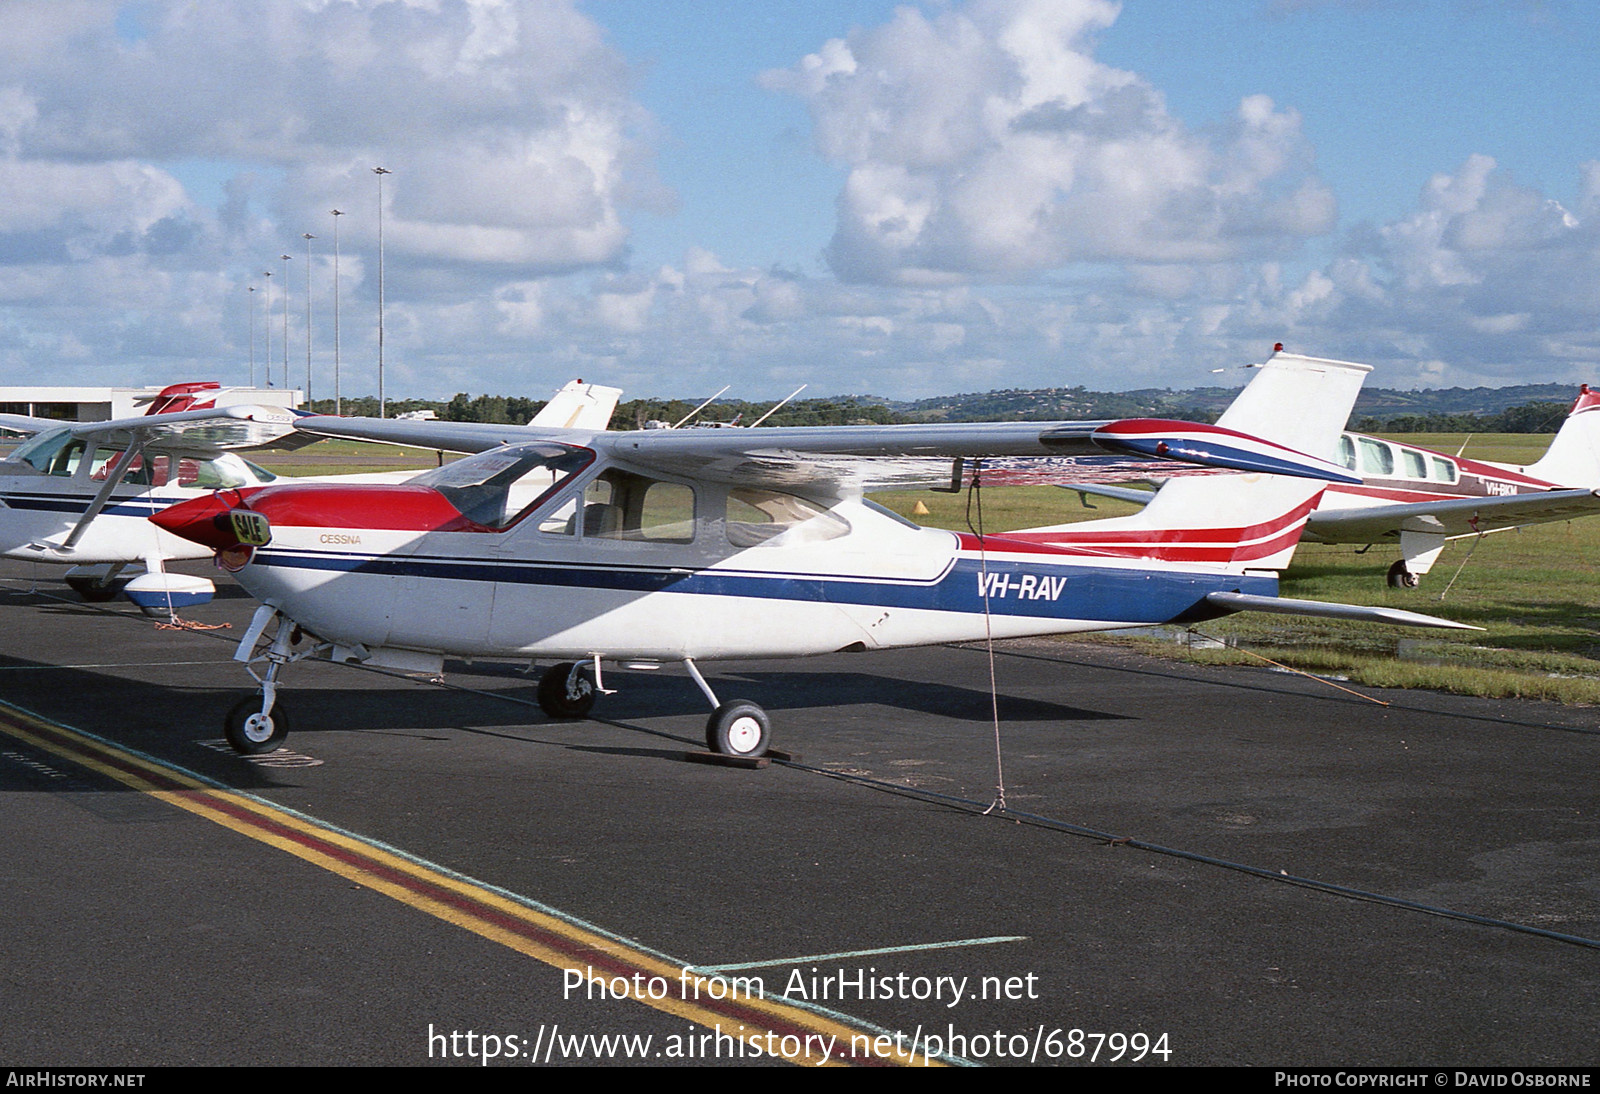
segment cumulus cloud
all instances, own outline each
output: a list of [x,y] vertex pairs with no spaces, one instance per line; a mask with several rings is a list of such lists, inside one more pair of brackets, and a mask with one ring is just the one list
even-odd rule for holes
[[1314,173],[1298,115],[1259,95],[1244,98],[1229,125],[1215,134],[1192,131],[1170,114],[1160,93],[1135,74],[1102,64],[1093,57],[1094,37],[1114,22],[1120,6],[1103,0],[978,0],[933,15],[905,6],[886,24],[832,40],[791,68],[764,74],[766,86],[798,95],[810,106],[819,152],[849,169],[827,258],[841,278],[857,281],[939,285],[975,275],[1023,276],[1084,261],[1213,262],[1288,252],[1334,226],[1336,202]]
[[[377,241],[374,166],[386,166],[384,240],[393,276],[446,293],[492,292],[496,284],[624,263],[628,233],[622,208],[632,195],[650,191],[649,153],[636,133],[648,120],[632,98],[625,63],[572,0],[257,0],[250,4],[197,4],[181,0],[12,0],[0,46],[0,269],[0,307],[43,306],[39,291],[59,294],[51,318],[30,310],[0,336],[0,365],[16,373],[48,359],[60,336],[30,323],[69,323],[90,357],[127,366],[138,324],[140,348],[170,337],[172,348],[202,346],[204,332],[174,336],[174,315],[94,315],[89,302],[168,285],[168,309],[211,308],[210,344],[195,354],[209,372],[218,356],[242,356],[244,278],[264,282],[282,249],[299,254],[301,232],[330,236],[329,209],[341,207],[345,290],[371,294],[359,256]],[[331,284],[327,257],[319,254],[314,275]],[[513,325],[526,329],[537,311],[523,307]]]

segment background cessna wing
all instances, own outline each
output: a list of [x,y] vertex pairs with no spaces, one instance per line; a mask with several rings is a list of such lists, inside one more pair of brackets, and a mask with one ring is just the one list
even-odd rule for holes
[[[1331,453],[1367,366],[1281,355],[1266,363],[1219,427],[1147,422],[857,428],[668,430],[583,435],[505,443],[393,486],[284,485],[219,493],[157,514],[153,523],[208,547],[262,605],[234,656],[252,666],[262,693],[239,701],[224,721],[228,740],[243,753],[274,747],[288,727],[278,697],[282,666],[311,655],[437,672],[447,656],[557,659],[538,684],[539,702],[552,717],[582,717],[605,690],[601,665],[682,662],[713,708],[705,730],[709,748],[741,756],[761,755],[770,739],[767,715],[750,700],[721,701],[696,666],[702,660],[793,656],[1198,620],[1276,603],[1277,578],[1324,483],[1325,461],[1293,453],[1285,440]],[[863,500],[862,490],[886,477],[900,483],[906,460],[928,462],[949,481],[952,461],[1034,455],[1095,443],[1096,436],[1127,450],[1293,470],[1298,475],[1237,474],[1175,480],[1138,517],[1010,533],[959,534],[919,527]],[[1301,602],[1296,611],[1442,627],[1460,625],[1418,614]],[[889,476],[865,470],[887,459]]]

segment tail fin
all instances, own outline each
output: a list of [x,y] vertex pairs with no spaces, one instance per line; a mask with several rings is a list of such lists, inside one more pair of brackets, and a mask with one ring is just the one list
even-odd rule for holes
[[580,379],[567,383],[528,424],[535,426],[603,431],[608,428],[614,409],[622,393],[620,389],[585,383]]
[[[1170,479],[1142,511],[1131,516],[1035,529],[1010,535],[1073,550],[1124,558],[1156,559],[1239,572],[1249,569],[1280,570],[1288,566],[1304,525],[1326,484],[1315,480],[1256,474],[1227,474]],[[1369,365],[1274,353],[1216,423],[1331,461]]]
[[1585,383],[1569,414],[1544,456],[1537,462],[1521,469],[1524,473],[1562,486],[1592,488],[1600,487],[1600,392],[1591,391]]
[[216,382],[191,382],[170,385],[154,396],[146,413],[147,416],[180,411],[207,409],[212,408],[222,386]]
[[1336,460],[1339,437],[1347,423],[1363,381],[1372,366],[1278,352],[1258,367],[1262,371],[1245,387],[1219,419],[1217,425],[1265,439],[1329,461]]

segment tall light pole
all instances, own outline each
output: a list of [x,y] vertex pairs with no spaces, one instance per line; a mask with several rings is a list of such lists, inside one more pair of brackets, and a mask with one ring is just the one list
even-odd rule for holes
[[312,401],[312,306],[311,283],[311,241],[317,237],[310,233],[303,233],[306,251],[306,401],[308,408]]
[[271,309],[270,278],[273,274],[269,270],[264,272],[264,277],[268,279],[265,286],[266,307],[267,313],[265,325],[266,337],[266,345],[265,368],[268,389],[273,387],[272,376],[271,321]]
[[386,417],[386,403],[384,361],[384,260],[383,233],[383,176],[392,173],[387,169],[380,166],[372,169],[378,177],[378,322],[378,392],[380,407],[380,418]]
[[292,256],[288,254],[281,254],[280,258],[283,264],[282,296],[283,302],[283,375],[284,387],[286,391],[290,388],[288,359],[289,349],[289,312],[288,269]]
[[333,209],[331,213],[333,220],[334,274],[334,324],[335,346],[335,415],[342,414],[340,379],[340,305],[338,219],[343,214],[341,210]]
[[255,297],[256,287],[252,285],[248,287],[250,307],[250,335],[249,350],[250,384],[251,388],[255,388],[255,322],[256,310],[254,301]]

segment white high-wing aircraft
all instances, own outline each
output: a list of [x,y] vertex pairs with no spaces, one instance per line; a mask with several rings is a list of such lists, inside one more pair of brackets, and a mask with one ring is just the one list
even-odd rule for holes
[[[582,717],[605,690],[601,665],[683,663],[713,708],[706,739],[713,751],[758,756],[769,746],[769,719],[753,701],[719,699],[696,666],[707,660],[787,656],[1127,627],[1261,610],[1449,627],[1461,625],[1396,610],[1278,599],[1276,571],[1286,565],[1325,480],[1353,478],[1328,460],[1368,366],[1277,353],[1214,427],[1159,421],[593,432],[527,440],[527,432],[487,426],[309,419],[300,428],[321,433],[482,450],[401,485],[293,485],[231,489],[166,510],[152,519],[165,530],[207,545],[261,603],[235,659],[266,666],[260,696],[241,700],[226,717],[227,739],[242,753],[274,747],[288,731],[277,679],[283,665],[310,655],[439,673],[445,655],[559,659],[537,686],[540,703],[552,717]],[[1000,534],[962,534],[916,527],[862,497],[866,489],[944,481],[959,489],[970,471],[1015,467],[1014,457],[1046,458],[1023,473],[1030,481],[1104,473],[1103,454],[1085,471],[1065,457],[1106,448],[1271,473],[1173,479],[1150,506],[1131,517]]]
[[[0,463],[0,556],[71,566],[65,581],[88,601],[110,600],[119,592],[118,574],[131,564],[143,563],[146,572],[126,584],[124,593],[148,612],[162,614],[209,600],[215,591],[210,580],[164,570],[166,561],[209,557],[212,551],[161,530],[147,519],[166,507],[222,489],[253,489],[278,481],[275,475],[240,458],[234,451],[266,446],[293,447],[320,439],[293,427],[302,415],[279,407],[208,405],[220,389],[216,383],[174,385],[160,392],[145,416],[101,422],[70,423],[16,415],[0,415],[0,429],[33,435]],[[543,431],[605,429],[621,391],[577,380],[560,390],[529,425]],[[330,477],[318,481],[397,481],[416,472]]]
[[[1447,542],[1530,525],[1600,515],[1600,395],[1584,384],[1568,416],[1543,457],[1531,465],[1515,466],[1465,458],[1354,432],[1341,434],[1334,460],[1361,481],[1330,484],[1307,523],[1303,538],[1312,542],[1353,544],[1398,543],[1403,557],[1389,567],[1387,578],[1391,588],[1414,588],[1434,564]],[[1146,505],[1155,497],[1151,491],[1124,487],[1076,485],[1073,490]]]

